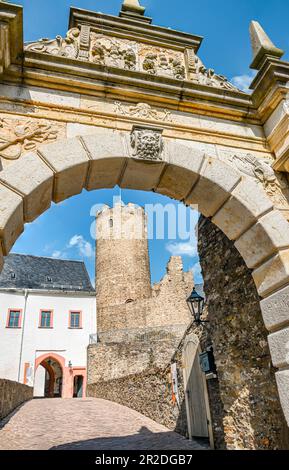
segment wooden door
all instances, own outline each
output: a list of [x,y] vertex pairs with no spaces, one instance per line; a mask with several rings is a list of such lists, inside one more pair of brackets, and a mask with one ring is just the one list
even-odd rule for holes
[[210,438],[211,447],[213,445],[213,441],[211,429],[209,404],[205,374],[201,371],[199,360],[199,355],[201,351],[198,339],[196,335],[192,334],[187,339],[184,346],[183,357],[183,363],[184,367],[183,371],[184,375],[184,384],[186,404],[189,436],[191,439],[195,437],[204,438]]

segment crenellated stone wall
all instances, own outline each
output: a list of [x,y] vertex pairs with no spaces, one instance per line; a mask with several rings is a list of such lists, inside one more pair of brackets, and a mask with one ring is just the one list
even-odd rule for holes
[[33,398],[33,388],[23,384],[16,382],[4,379],[0,379],[0,420],[7,416],[15,409],[20,405],[25,402]]
[[[272,449],[289,448],[288,431],[279,402],[274,369],[271,360],[267,339],[267,334],[262,318],[258,294],[250,271],[231,241],[214,225],[207,219],[201,218],[199,224],[199,246],[200,260],[204,278],[204,288],[207,300],[210,338],[206,341],[212,341],[219,380],[215,384],[215,391],[218,390],[219,402],[214,398],[214,392],[209,386],[210,400],[215,436],[226,449]],[[214,380],[207,383],[213,385]]]

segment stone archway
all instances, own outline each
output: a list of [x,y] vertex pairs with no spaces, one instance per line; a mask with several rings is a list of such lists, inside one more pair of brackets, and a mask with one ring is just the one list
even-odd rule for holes
[[252,94],[239,90],[224,77],[205,67],[198,55],[202,37],[153,25],[152,19],[145,16],[145,8],[124,2],[119,17],[72,8],[67,35],[50,40],[44,39],[24,45],[23,40],[23,13],[21,7],[0,1],[0,31],[2,40],[0,46],[0,97],[2,113],[0,117],[0,266],[27,223],[32,222],[54,202],[59,202],[82,191],[116,186],[158,192],[189,204],[198,204],[199,211],[213,222],[235,245],[252,274],[260,298],[264,322],[269,333],[269,342],[273,364],[279,370],[276,375],[283,410],[289,425],[289,374],[288,361],[289,323],[289,229],[289,189],[286,173],[289,169],[288,96],[289,64],[280,60],[283,52],[274,46],[257,22],[251,24],[253,59],[252,67],[258,71],[251,85]]
[[[56,353],[52,352],[50,353],[46,353],[36,358],[35,362],[34,373],[34,381],[38,370],[41,365],[47,372],[49,376],[49,391],[48,395],[51,399],[55,396],[54,392],[56,376],[56,371],[53,363],[56,364],[57,368],[60,372],[61,385],[60,388],[60,395],[63,399],[67,394],[67,369],[65,366],[65,359],[60,355]],[[51,365],[50,361],[52,361]]]
[[24,228],[25,223],[33,221],[50,206],[51,201],[60,202],[86,189],[110,188],[116,184],[129,189],[152,190],[190,204],[196,204],[201,213],[212,220],[235,245],[251,272],[261,299],[261,305],[265,324],[270,333],[268,338],[274,367],[281,369],[276,375],[282,408],[289,424],[289,401],[288,397],[289,379],[287,348],[289,337],[287,303],[289,276],[289,225],[281,213],[275,209],[271,200],[260,186],[227,163],[195,150],[189,141],[163,138],[158,128],[145,129],[135,129],[130,133],[96,127],[91,135],[83,135],[50,144],[40,145],[37,152],[27,153],[0,172],[0,230],[2,255],[7,255]]

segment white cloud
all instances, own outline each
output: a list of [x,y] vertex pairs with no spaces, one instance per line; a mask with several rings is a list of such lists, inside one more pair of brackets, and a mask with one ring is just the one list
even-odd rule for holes
[[198,284],[203,283],[203,279],[202,275],[201,266],[199,262],[198,262],[191,268],[193,275],[195,284]]
[[231,79],[232,84],[241,90],[248,93],[252,91],[249,88],[255,76],[255,72],[253,71],[248,74],[240,75],[241,76],[236,76]]
[[173,243],[173,242],[167,244],[166,246],[166,250],[173,256],[182,256],[195,257],[197,254],[197,249],[193,242],[189,241],[190,242],[181,242],[177,243],[177,242]]
[[52,258],[58,259],[62,257],[63,255],[63,253],[59,250],[57,250],[52,253]]
[[85,239],[82,235],[74,235],[70,240],[67,246],[67,248],[77,248],[79,253],[82,257],[90,258],[94,256],[94,250],[91,243],[86,240]]

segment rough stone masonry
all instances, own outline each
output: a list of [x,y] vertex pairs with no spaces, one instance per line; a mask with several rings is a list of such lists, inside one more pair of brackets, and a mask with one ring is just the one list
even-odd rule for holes
[[[250,271],[231,241],[208,219],[202,217],[199,222],[199,251],[208,308],[209,334],[205,341],[213,344],[219,384],[209,391],[215,438],[220,446],[229,449],[272,449],[289,448],[288,431],[278,397],[276,383],[267,340],[267,336],[260,309],[259,297]],[[218,401],[212,393],[218,389]]]

